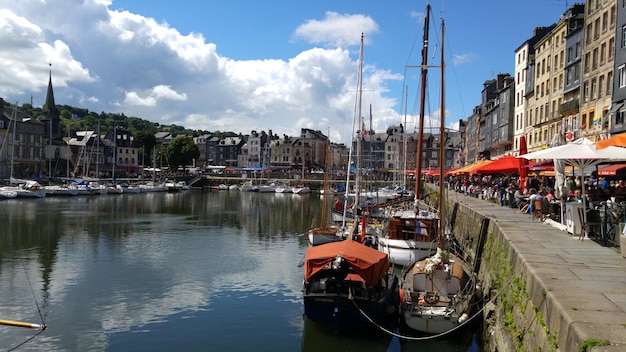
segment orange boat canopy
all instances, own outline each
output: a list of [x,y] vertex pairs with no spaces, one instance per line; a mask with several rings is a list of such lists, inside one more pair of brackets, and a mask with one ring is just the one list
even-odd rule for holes
[[344,240],[325,244],[307,248],[305,255],[304,268],[304,278],[306,282],[317,273],[332,262],[335,257],[342,256],[350,266],[351,271],[359,275],[370,286],[376,285],[388,269],[389,263],[387,254],[352,240]]

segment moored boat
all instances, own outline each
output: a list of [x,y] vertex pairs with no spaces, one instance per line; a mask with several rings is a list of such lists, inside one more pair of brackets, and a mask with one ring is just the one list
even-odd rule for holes
[[[401,290],[402,321],[410,328],[424,333],[435,334],[445,334],[455,330],[468,321],[474,301],[476,290],[476,276],[471,268],[461,255],[455,255],[448,250],[453,247],[453,241],[448,242],[447,250],[444,250],[445,209],[444,204],[444,183],[442,179],[445,174],[444,170],[445,154],[443,143],[439,145],[439,161],[438,220],[437,253],[424,259],[418,260],[403,272]],[[440,136],[444,136],[445,124],[444,89],[441,93],[440,116]],[[443,45],[441,45],[441,87],[444,87],[444,60]],[[427,47],[428,29],[427,24],[425,28],[424,47]],[[427,6],[425,23],[429,23],[430,5]],[[441,30],[441,38],[445,38],[444,31],[445,26],[442,21]],[[446,238],[453,239],[453,234],[447,234]],[[424,60],[424,67],[428,63]]]
[[389,267],[388,256],[384,253],[349,239],[343,241],[324,244],[308,248],[305,254],[303,291],[305,315],[313,322],[333,327],[337,333],[341,330],[375,326],[372,324],[386,324],[398,313],[399,292],[397,276],[388,271]]
[[416,210],[412,209],[401,209],[393,210],[385,222],[383,233],[378,239],[378,248],[389,255],[390,261],[393,264],[405,267],[420,259],[427,257],[436,253],[437,245],[438,221],[438,215],[433,212],[425,210]]
[[468,320],[472,302],[475,292],[475,282],[471,270],[463,260],[446,251],[440,249],[435,255],[416,262],[404,272],[401,290],[403,321],[409,328],[422,332],[432,334],[439,334],[449,332]]

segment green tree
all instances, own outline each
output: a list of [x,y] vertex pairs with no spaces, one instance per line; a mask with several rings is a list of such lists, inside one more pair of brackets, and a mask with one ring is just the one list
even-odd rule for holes
[[178,169],[179,166],[185,166],[191,164],[193,160],[198,158],[200,154],[198,147],[194,142],[192,138],[187,136],[181,136],[174,139],[167,147],[166,154],[170,169],[174,172]]
[[146,131],[140,131],[135,133],[135,136],[139,150],[140,155],[138,156],[141,163],[151,165],[154,167],[152,164],[151,156],[154,148],[157,144],[154,134]]

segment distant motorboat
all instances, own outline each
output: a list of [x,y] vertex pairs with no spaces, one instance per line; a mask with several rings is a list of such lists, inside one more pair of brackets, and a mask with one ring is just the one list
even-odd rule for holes
[[4,199],[15,198],[17,197],[17,191],[13,190],[9,190],[0,188],[0,199]]
[[49,185],[47,186],[43,186],[44,191],[45,191],[47,196],[74,196],[78,195],[78,190],[70,187],[69,186],[59,185]]
[[37,181],[29,180],[22,180],[10,178],[11,186],[0,187],[0,189],[7,191],[15,191],[17,197],[34,198],[41,198],[46,196],[46,193],[42,186]]
[[297,194],[307,194],[311,192],[310,188],[308,186],[304,185],[298,185],[292,188],[292,193]]

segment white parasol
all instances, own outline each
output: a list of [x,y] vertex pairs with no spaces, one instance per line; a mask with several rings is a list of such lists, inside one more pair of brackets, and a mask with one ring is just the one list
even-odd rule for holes
[[[584,182],[584,168],[610,161],[619,161],[626,160],[626,149],[619,147],[608,147],[600,150],[596,149],[596,143],[586,138],[581,138],[567,144],[521,155],[518,157],[530,160],[541,159],[548,159],[561,160],[565,163],[581,170],[581,174]],[[583,201],[584,213],[584,222],[587,222],[586,206],[586,202]],[[585,195],[584,184],[582,181],[582,194]]]

